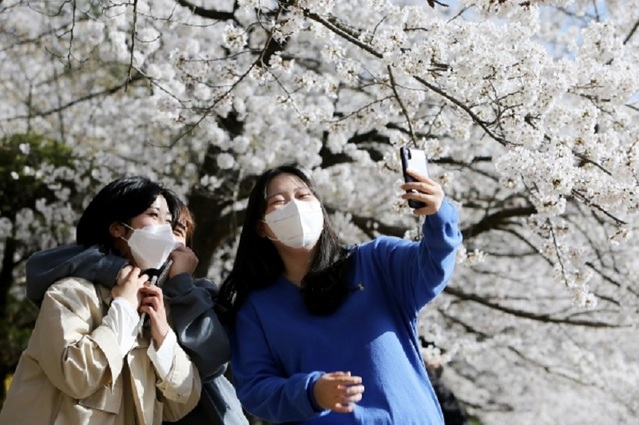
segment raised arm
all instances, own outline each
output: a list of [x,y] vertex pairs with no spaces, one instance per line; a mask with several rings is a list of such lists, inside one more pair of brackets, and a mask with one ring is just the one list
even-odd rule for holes
[[424,305],[442,291],[447,284],[455,268],[456,252],[462,241],[462,237],[458,225],[458,213],[456,208],[448,199],[444,199],[441,207],[436,214],[426,216],[422,228],[422,238],[419,244],[417,266],[420,284],[415,287],[415,296],[418,304]]
[[124,356],[120,348],[118,335],[114,332],[113,328],[101,321],[104,307],[98,296],[94,285],[82,279],[68,278],[54,284],[46,294],[42,303],[40,313],[34,329],[28,350],[37,356],[37,360],[50,381],[61,391],[76,399],[84,399],[110,382],[116,381],[122,370]]
[[389,283],[387,289],[389,298],[397,300],[408,315],[413,316],[425,305],[444,289],[454,271],[456,252],[462,240],[458,225],[458,213],[453,204],[445,198],[436,214],[426,216],[422,228],[422,239],[418,242],[390,237],[380,237],[360,248],[361,255],[370,256],[372,265],[377,274],[386,276],[384,281]]
[[120,271],[128,262],[120,256],[104,254],[97,246],[86,247],[81,245],[66,245],[36,252],[26,262],[26,281],[27,297],[37,305],[41,304],[46,291],[54,282],[65,277],[75,276],[84,278],[90,281],[98,283],[104,286],[111,287],[115,284]]

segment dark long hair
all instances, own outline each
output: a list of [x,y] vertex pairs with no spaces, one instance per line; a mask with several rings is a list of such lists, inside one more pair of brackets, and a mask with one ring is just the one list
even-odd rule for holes
[[[306,184],[315,196],[319,198],[312,182],[299,166],[292,164],[286,164],[266,171],[259,177],[250,194],[239,243],[232,270],[223,283],[217,297],[217,305],[218,313],[227,324],[232,324],[238,308],[251,291],[271,285],[284,271],[284,264],[272,241],[258,234],[258,226],[266,210],[267,188],[272,179],[282,174],[290,174],[296,176]],[[317,244],[317,249],[309,271],[301,282],[301,294],[308,309],[313,314],[324,315],[332,313],[342,304],[349,292],[347,276],[351,259],[350,251],[342,246],[323,205],[324,227]]]
[[159,195],[163,195],[166,200],[174,221],[179,218],[181,201],[173,192],[143,176],[134,176],[117,179],[102,188],[85,209],[76,227],[76,242],[83,246],[99,245],[105,252],[114,248],[109,228],[113,222],[129,223],[132,218],[138,216],[148,209]]

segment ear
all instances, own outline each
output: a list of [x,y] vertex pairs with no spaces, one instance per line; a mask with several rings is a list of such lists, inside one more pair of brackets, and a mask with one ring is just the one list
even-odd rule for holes
[[126,228],[121,223],[117,222],[113,222],[109,227],[109,232],[111,236],[117,239],[118,239],[125,235],[126,233]]
[[267,236],[266,233],[266,223],[263,222],[265,221],[259,220],[256,224],[255,229],[258,236],[262,237],[262,238]]

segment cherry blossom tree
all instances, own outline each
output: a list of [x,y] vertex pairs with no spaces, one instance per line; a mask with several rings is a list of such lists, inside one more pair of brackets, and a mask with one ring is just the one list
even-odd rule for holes
[[[268,167],[290,160],[304,164],[314,177],[344,241],[353,244],[381,233],[417,238],[418,221],[399,200],[399,146],[410,145],[427,150],[429,171],[459,208],[464,241],[455,275],[445,293],[421,313],[420,332],[425,342],[424,357],[472,416],[485,424],[632,423],[639,414],[637,316],[639,303],[636,279],[639,244],[634,234],[638,213],[639,109],[639,9],[637,1],[603,0],[523,1],[519,0],[431,1],[351,0],[217,0],[49,1],[1,0],[0,13],[0,136],[36,135],[63,142],[72,153],[75,172],[74,191],[89,199],[101,185],[122,174],[143,173],[160,180],[186,198],[198,221],[195,246],[201,261],[198,273],[220,280],[230,268],[247,194],[256,176]],[[57,222],[56,232],[33,221],[33,208],[0,218],[0,238],[21,241],[13,262],[20,265],[34,250],[70,241],[80,207],[71,214],[58,214],[68,197],[56,177],[65,167],[32,174],[59,197],[42,199],[36,208],[46,223]]]

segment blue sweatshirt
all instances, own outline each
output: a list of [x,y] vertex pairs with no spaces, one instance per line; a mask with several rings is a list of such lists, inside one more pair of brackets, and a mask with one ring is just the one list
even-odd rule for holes
[[[266,288],[252,292],[240,307],[231,335],[232,366],[237,393],[245,409],[255,415],[273,423],[336,424],[394,424],[408,425],[444,424],[443,415],[425,369],[417,333],[417,319],[420,309],[442,291],[453,272],[456,250],[461,242],[461,235],[457,225],[458,215],[453,205],[445,200],[437,214],[426,217],[423,226],[423,240],[417,242],[382,236],[356,247],[350,294],[337,311],[328,316],[315,316],[307,311],[298,287],[281,277]],[[313,398],[313,385],[321,374],[336,371],[350,371],[352,375],[361,376],[365,390],[353,413],[344,414],[320,409]]]

